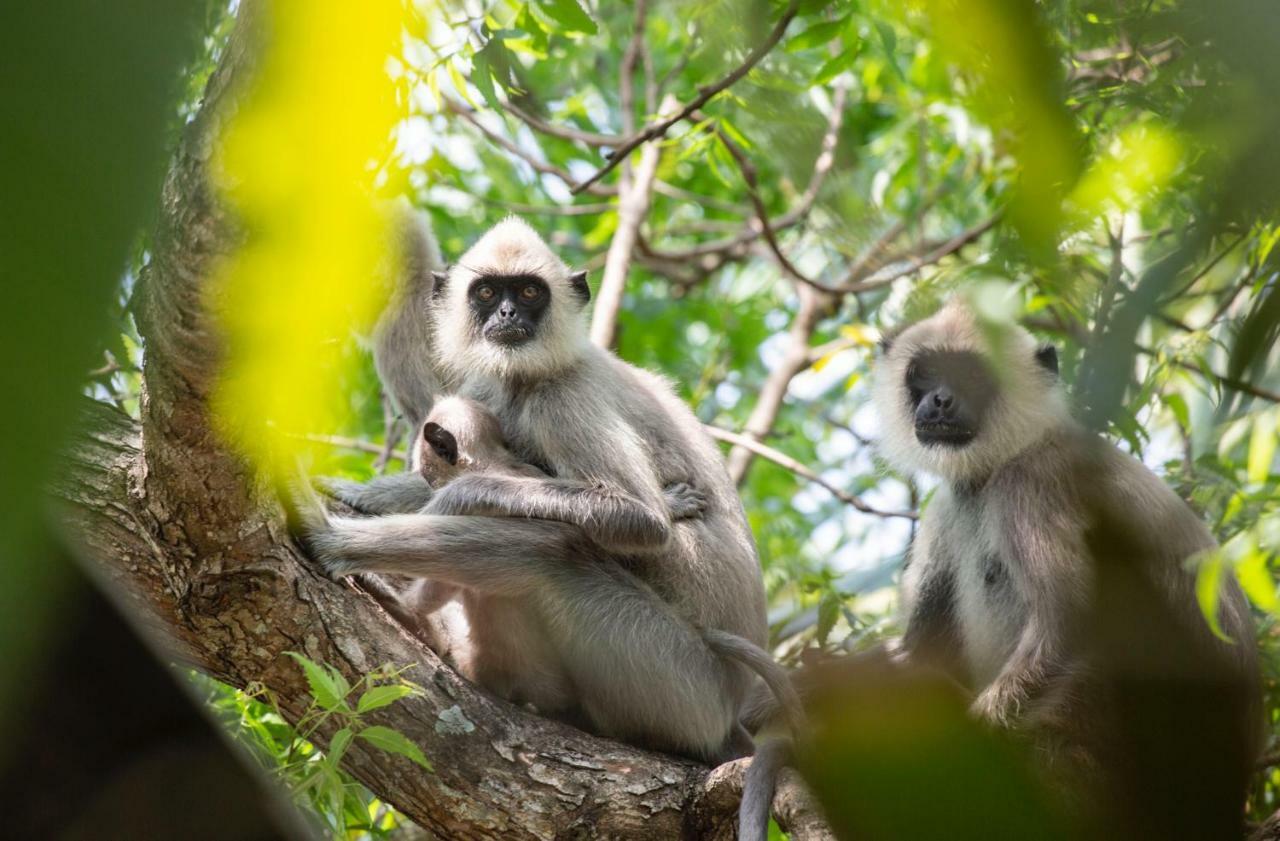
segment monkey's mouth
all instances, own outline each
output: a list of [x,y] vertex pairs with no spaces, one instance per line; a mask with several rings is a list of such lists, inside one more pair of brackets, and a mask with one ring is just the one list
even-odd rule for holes
[[920,443],[927,446],[934,445],[953,448],[963,447],[971,442],[976,437],[976,433],[967,426],[951,423],[929,423],[915,425],[916,436]]
[[520,345],[528,341],[533,335],[523,326],[511,325],[513,326],[496,327],[485,330],[485,338],[492,343],[508,347]]

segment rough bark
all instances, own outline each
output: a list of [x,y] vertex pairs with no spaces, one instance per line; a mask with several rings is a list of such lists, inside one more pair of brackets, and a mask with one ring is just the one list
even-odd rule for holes
[[[252,59],[250,11],[242,11],[242,21],[211,81],[201,115],[187,127],[164,187],[163,209],[137,312],[147,348],[140,422],[98,403],[86,406],[84,431],[67,456],[67,468],[55,487],[69,526],[132,618],[172,656],[236,687],[258,680],[275,693],[287,715],[298,716],[307,706],[308,690],[299,669],[282,652],[293,650],[338,667],[350,680],[383,663],[414,664],[406,676],[425,687],[425,696],[405,699],[373,715],[419,744],[435,766],[434,774],[355,742],[345,755],[344,767],[429,832],[452,839],[733,837],[742,762],[716,770],[636,749],[527,714],[488,695],[460,678],[363,594],[320,575],[288,537],[277,502],[211,430],[205,401],[218,363],[218,344],[208,318],[206,280],[215,262],[235,246],[235,233],[211,192],[206,178],[212,140]],[[786,788],[779,794],[784,816],[790,813]]]

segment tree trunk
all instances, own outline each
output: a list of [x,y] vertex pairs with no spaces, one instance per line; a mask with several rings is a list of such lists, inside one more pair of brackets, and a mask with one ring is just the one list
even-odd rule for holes
[[[67,455],[67,468],[55,487],[68,523],[93,561],[93,570],[122,602],[127,614],[173,657],[239,688],[258,680],[275,694],[286,714],[297,717],[308,704],[308,689],[299,668],[282,652],[293,650],[337,667],[351,680],[384,663],[413,666],[405,675],[425,688],[425,696],[405,699],[370,716],[418,743],[435,766],[434,774],[354,741],[342,763],[360,781],[430,832],[449,838],[732,838],[744,762],[716,769],[614,743],[524,712],[489,696],[459,677],[362,593],[324,578],[289,539],[279,506],[242,461],[222,447],[209,424],[206,400],[218,363],[218,344],[205,310],[203,285],[214,263],[236,245],[236,233],[212,194],[205,174],[213,139],[252,63],[252,3],[245,2],[239,25],[209,85],[204,106],[180,143],[164,187],[162,215],[140,292],[139,325],[147,344],[140,423],[101,403],[86,406],[83,432]],[[787,785],[777,800],[785,821],[798,794]],[[795,821],[798,837],[811,837],[803,816]]]

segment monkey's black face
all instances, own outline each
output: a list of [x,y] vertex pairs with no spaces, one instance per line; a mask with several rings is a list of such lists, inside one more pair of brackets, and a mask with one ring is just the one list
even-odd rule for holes
[[984,417],[997,398],[997,383],[982,355],[968,351],[947,351],[933,350],[919,353],[912,360],[906,372],[905,384],[909,405],[914,414],[915,435],[921,444],[953,448],[959,448],[971,443],[980,431]]
[[526,343],[536,335],[537,329],[550,304],[551,292],[547,284],[536,275],[490,276],[476,278],[469,288],[468,297],[473,317],[485,339],[492,343],[504,346],[516,346]]

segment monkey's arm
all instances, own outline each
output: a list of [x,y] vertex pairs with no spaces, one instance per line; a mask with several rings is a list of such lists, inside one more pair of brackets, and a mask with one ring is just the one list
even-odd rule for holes
[[458,478],[439,491],[424,510],[424,514],[475,515],[552,520],[575,525],[602,548],[619,551],[656,549],[665,546],[670,536],[671,515],[665,506],[660,510],[617,488],[570,479],[504,476],[491,474],[469,474]]
[[1007,571],[1025,601],[1026,618],[1016,646],[997,677],[979,694],[973,705],[975,714],[1002,727],[1014,724],[1021,713],[1056,679],[1072,668],[1070,643],[1086,613],[1091,565],[1079,523],[1071,522],[1064,513],[1079,510],[1058,499],[1035,507],[1023,494],[1004,518],[1004,556],[1010,567]]
[[412,513],[421,510],[431,499],[433,490],[418,472],[407,472],[377,477],[365,483],[337,478],[320,478],[315,480],[317,488],[323,493],[348,505],[361,513],[373,515]]

